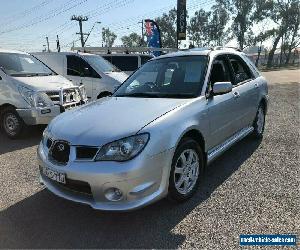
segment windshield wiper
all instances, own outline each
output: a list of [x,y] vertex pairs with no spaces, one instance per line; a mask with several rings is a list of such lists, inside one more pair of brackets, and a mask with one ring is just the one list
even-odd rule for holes
[[159,94],[155,93],[130,93],[132,94],[128,93],[130,94],[122,94],[114,96],[116,97],[146,97],[155,98],[159,98],[160,96]]

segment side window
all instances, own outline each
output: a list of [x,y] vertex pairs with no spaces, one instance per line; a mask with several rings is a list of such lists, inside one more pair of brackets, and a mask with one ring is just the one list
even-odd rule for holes
[[106,55],[101,55],[102,57],[111,63],[112,63],[112,56]]
[[140,56],[141,58],[141,65],[145,64],[145,63],[153,57],[150,56],[142,55]]
[[217,82],[231,82],[230,73],[230,72],[226,58],[223,56],[218,56],[213,62],[210,78],[210,86]]
[[138,57],[136,56],[112,56],[112,64],[113,64],[123,71],[135,71],[138,67]]
[[237,56],[231,55],[229,55],[229,59],[233,70],[234,78],[233,85],[236,85],[242,82],[249,80],[253,78],[251,71],[247,65],[242,59]]
[[100,77],[96,71],[84,60],[78,56],[68,55],[67,56],[67,74],[69,75],[76,76],[89,77],[96,78],[100,78]]

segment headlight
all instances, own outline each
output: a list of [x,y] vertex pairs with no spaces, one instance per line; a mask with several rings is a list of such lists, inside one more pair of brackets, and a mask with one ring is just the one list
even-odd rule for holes
[[126,161],[131,159],[138,155],[144,148],[149,140],[150,137],[148,133],[144,133],[146,134],[141,134],[125,138],[122,139],[105,145],[101,148],[97,155],[95,160],[98,161]]
[[35,95],[35,106],[38,107],[44,108],[45,107],[53,106],[54,104],[48,96],[48,95],[42,92],[37,92]]
[[23,86],[19,86],[18,89],[21,95],[27,103],[31,105],[33,107],[35,106],[34,95],[35,92],[32,90],[28,88]]
[[31,105],[33,107],[40,107],[42,108],[47,107],[55,105],[54,104],[49,97],[45,93],[41,92],[36,92],[28,88],[23,86],[19,86],[18,89],[21,95],[27,103]]

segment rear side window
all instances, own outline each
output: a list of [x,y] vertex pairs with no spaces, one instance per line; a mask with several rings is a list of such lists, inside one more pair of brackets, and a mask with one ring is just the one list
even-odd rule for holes
[[247,81],[253,78],[252,72],[251,71],[246,63],[238,56],[233,55],[229,55],[229,59],[233,70],[234,77],[233,81],[234,79],[233,85],[236,85],[245,81]]
[[245,55],[242,56],[244,60],[245,60],[252,70],[253,75],[254,73],[255,78],[259,77],[260,76],[260,72],[259,71],[255,65],[249,57]]
[[112,56],[112,64],[116,65],[115,66],[123,71],[135,71],[138,67],[138,57],[136,56]]
[[78,56],[71,55],[67,55],[67,75],[77,76],[88,77],[96,78],[100,78],[100,77],[96,71],[84,60]]

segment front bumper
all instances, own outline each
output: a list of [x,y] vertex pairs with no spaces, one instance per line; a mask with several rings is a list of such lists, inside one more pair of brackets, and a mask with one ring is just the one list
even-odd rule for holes
[[[70,155],[71,162],[65,166],[58,166],[49,161],[46,153],[44,151],[41,143],[38,150],[38,161],[40,168],[40,181],[45,184],[48,189],[55,194],[66,199],[90,205],[93,209],[116,211],[126,211],[136,209],[151,203],[160,199],[167,195],[169,175],[174,149],[171,149],[154,156],[143,156],[143,153],[132,160],[125,162],[87,162],[73,161]],[[68,181],[86,183],[89,185],[91,192],[90,194],[79,192],[63,184],[60,184],[43,175],[41,170],[42,166],[65,174]],[[122,191],[122,198],[118,201],[111,201],[106,198],[105,193],[112,188],[116,188]]]
[[18,109],[16,110],[25,123],[25,124],[29,125],[48,124],[49,124],[51,120],[61,113],[60,106],[50,106],[52,107],[40,108],[20,109]]

